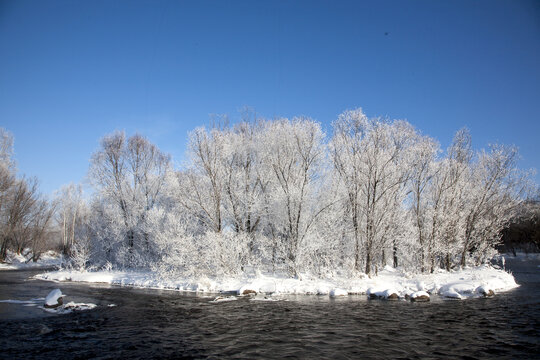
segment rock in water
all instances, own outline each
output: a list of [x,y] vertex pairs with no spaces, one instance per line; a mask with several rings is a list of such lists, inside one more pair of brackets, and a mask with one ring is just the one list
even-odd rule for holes
[[483,286],[481,286],[477,288],[477,292],[484,296],[485,297],[493,297],[495,294],[493,290]]
[[481,293],[485,297],[493,297],[495,294],[493,290],[489,289],[490,290],[487,290]]
[[47,308],[56,308],[62,305],[63,303],[63,299],[64,295],[61,293],[60,289],[54,289],[46,296],[44,307]]
[[255,295],[258,293],[254,290],[250,289],[247,289],[243,290],[242,294],[240,294],[245,296],[247,295],[252,296],[250,295]]

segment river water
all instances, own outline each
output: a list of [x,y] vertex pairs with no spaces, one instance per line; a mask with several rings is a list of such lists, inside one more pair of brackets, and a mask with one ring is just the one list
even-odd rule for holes
[[176,292],[50,282],[29,279],[33,274],[44,271],[0,271],[0,299],[26,300],[46,296],[51,289],[59,288],[68,296],[67,301],[96,303],[98,307],[92,310],[60,315],[48,313],[37,307],[23,304],[0,303],[0,359],[56,358],[103,359],[145,358],[252,358],[407,359],[421,359],[540,358],[540,260],[507,260],[507,268],[512,270],[520,287],[507,293],[498,294],[492,298],[469,299],[464,301],[435,299],[428,303],[395,302],[368,300],[363,296],[332,299],[325,296],[305,296],[289,297],[286,301],[264,302],[243,299],[229,302],[211,303],[212,298]]

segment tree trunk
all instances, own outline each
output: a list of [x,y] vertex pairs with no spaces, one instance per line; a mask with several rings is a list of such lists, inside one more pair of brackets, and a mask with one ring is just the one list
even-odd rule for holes
[[393,262],[394,268],[397,268],[398,266],[397,246],[397,244],[395,240],[393,242]]

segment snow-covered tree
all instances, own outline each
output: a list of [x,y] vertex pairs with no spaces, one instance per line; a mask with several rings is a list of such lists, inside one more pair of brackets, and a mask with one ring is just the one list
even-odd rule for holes
[[409,177],[408,154],[411,142],[415,136],[414,129],[405,121],[392,121],[368,118],[360,109],[342,113],[334,124],[334,135],[331,146],[331,151],[336,171],[340,177],[345,194],[345,214],[352,223],[355,262],[353,267],[359,272],[363,263],[366,274],[371,274],[377,250],[382,250],[388,245],[388,241],[393,241],[392,248],[395,266],[397,263],[397,245],[389,235],[393,233],[392,227],[401,225],[390,217],[401,205],[405,195],[404,186]]
[[124,258],[123,263],[134,265],[143,265],[151,256],[153,251],[150,236],[146,230],[145,223],[148,212],[156,206],[161,204],[163,191],[170,166],[170,157],[162,152],[145,138],[138,134],[126,139],[124,132],[116,132],[101,139],[101,148],[92,156],[90,172],[90,178],[97,192],[98,199],[94,202],[95,211],[102,216],[103,226],[98,230],[105,232],[101,238],[109,252],[113,251],[118,256]]
[[82,186],[71,183],[71,184],[63,186],[56,194],[57,216],[57,223],[60,230],[62,241],[62,251],[65,255],[69,255],[76,241],[77,226],[81,224],[81,214],[84,210],[83,208],[85,205],[82,196]]
[[308,118],[296,118],[291,121],[284,119],[266,122],[263,129],[263,135],[259,143],[263,148],[263,163],[270,167],[271,185],[265,187],[265,191],[271,196],[270,215],[269,221],[271,221],[284,249],[291,274],[296,275],[298,271],[298,258],[300,250],[314,223],[327,205],[317,202],[320,191],[320,176],[324,165],[325,155],[324,134],[319,124]]
[[180,193],[178,199],[186,209],[196,215],[201,224],[207,229],[216,232],[221,232],[223,225],[223,205],[225,176],[223,167],[224,163],[223,159],[226,133],[217,127],[208,130],[201,126],[189,134],[188,151],[190,162],[186,170],[178,173],[180,185]]
[[410,165],[410,190],[412,197],[412,201],[411,205],[414,227],[417,233],[417,239],[420,256],[418,259],[422,273],[426,270],[426,253],[429,247],[429,225],[428,212],[429,200],[426,193],[429,188],[432,179],[436,171],[436,157],[439,151],[439,146],[433,139],[423,136],[419,136],[410,154],[411,158]]

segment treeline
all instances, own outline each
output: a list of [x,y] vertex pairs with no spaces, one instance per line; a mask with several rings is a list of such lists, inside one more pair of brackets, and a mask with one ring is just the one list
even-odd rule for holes
[[145,268],[168,274],[219,276],[253,271],[286,272],[290,277],[308,273],[317,276],[372,274],[387,265],[423,272],[481,263],[492,256],[502,230],[513,216],[530,189],[529,174],[516,168],[517,150],[513,147],[494,145],[487,150],[473,151],[468,130],[458,130],[450,147],[443,153],[435,140],[420,133],[405,121],[369,118],[359,109],[342,113],[333,124],[332,136],[326,136],[319,123],[307,118],[268,120],[251,118],[230,126],[218,122],[210,128],[197,128],[189,135],[187,160],[180,170],[173,169],[170,158],[140,134],[128,138],[121,131],[105,136],[98,151],[92,155],[89,176],[95,191],[90,201],[84,202],[77,187],[64,188],[57,200],[63,245],[78,266],[111,266]]
[[51,247],[54,236],[51,226],[53,222],[54,206],[39,193],[37,179],[33,178],[17,177],[16,165],[13,159],[13,138],[11,134],[0,127],[0,262],[4,261],[9,250],[26,256],[31,260],[37,261],[42,253]]

